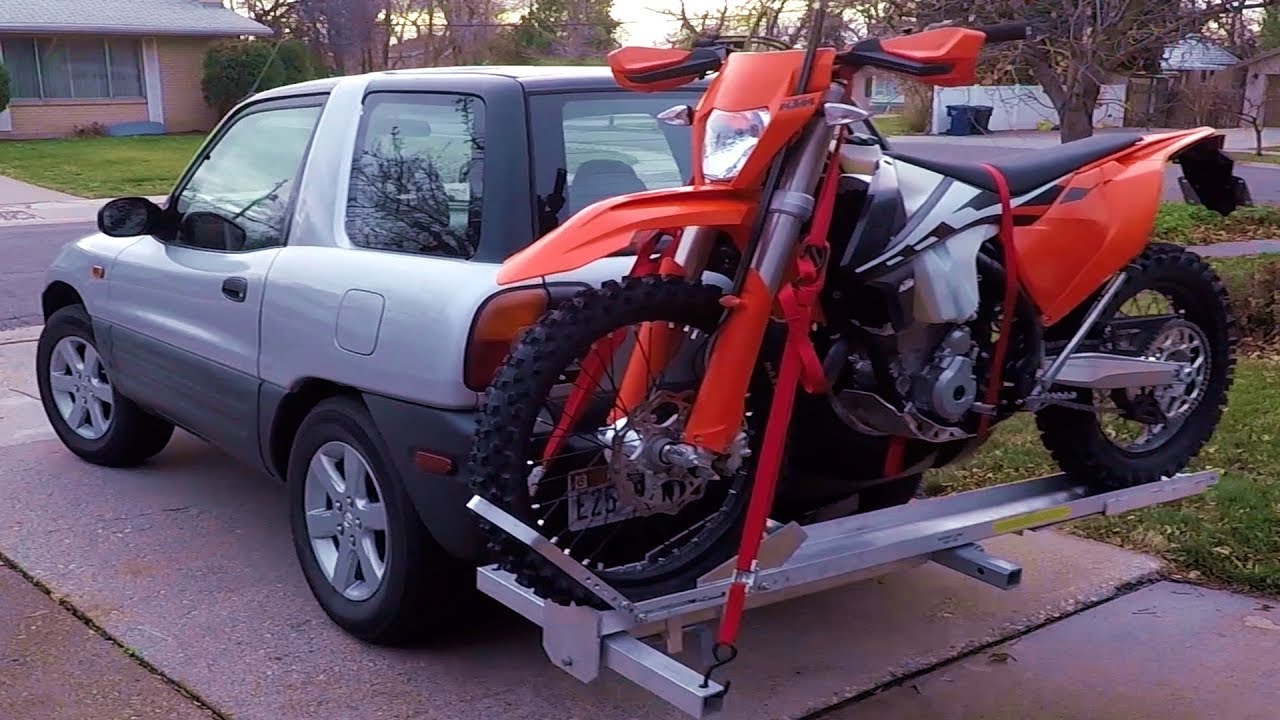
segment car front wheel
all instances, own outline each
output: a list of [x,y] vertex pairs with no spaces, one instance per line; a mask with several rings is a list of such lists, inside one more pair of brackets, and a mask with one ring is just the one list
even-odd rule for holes
[[72,305],[56,311],[44,325],[37,347],[37,383],[46,414],[54,430],[66,447],[80,457],[94,464],[112,467],[126,467],[141,464],[164,449],[173,435],[173,425],[145,411],[118,391],[98,350],[89,316],[82,305]]
[[462,609],[474,583],[474,571],[448,556],[423,526],[367,409],[357,398],[336,396],[317,405],[299,427],[291,452],[288,469],[291,528],[296,552],[309,587],[329,618],[351,635],[375,644],[401,644],[441,632]]

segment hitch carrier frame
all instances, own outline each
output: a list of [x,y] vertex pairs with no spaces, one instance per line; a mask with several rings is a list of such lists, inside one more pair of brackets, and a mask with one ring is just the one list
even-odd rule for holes
[[[1206,470],[1120,490],[1099,492],[1059,474],[910,503],[882,510],[808,525],[770,523],[747,599],[749,609],[846,585],[932,561],[1004,590],[1018,586],[1023,572],[1018,565],[987,555],[978,543],[993,537],[1046,527],[1093,515],[1113,515],[1201,494],[1219,481],[1219,472]],[[552,662],[584,683],[593,681],[606,666],[696,719],[718,717],[728,687],[671,657],[683,652],[687,633],[697,639],[702,668],[710,666],[714,627],[733,576],[733,559],[701,577],[695,589],[632,603],[534,530],[480,496],[473,497],[466,507],[531,547],[588,588],[614,609],[606,610],[549,603],[518,584],[513,576],[492,566],[477,569],[478,589],[543,628],[543,647]]]

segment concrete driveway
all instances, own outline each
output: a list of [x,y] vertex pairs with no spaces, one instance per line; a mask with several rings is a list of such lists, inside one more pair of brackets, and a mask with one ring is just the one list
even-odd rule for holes
[[[34,328],[0,335],[0,495],[6,502],[0,525],[0,553],[134,653],[159,681],[144,692],[173,693],[177,683],[225,719],[300,720],[358,717],[465,720],[499,718],[678,719],[677,712],[612,676],[585,687],[547,663],[534,629],[503,609],[484,603],[456,635],[431,648],[387,649],[369,647],[338,632],[314,603],[298,570],[288,535],[284,489],[182,433],[151,465],[130,472],[92,467],[72,457],[50,434],[39,405],[33,376]],[[881,717],[860,711],[867,697],[895,681],[980,657],[972,654],[1027,632],[1036,637],[1055,620],[1133,590],[1158,578],[1161,564],[1152,558],[1049,531],[989,542],[988,549],[1025,565],[1024,586],[1006,593],[933,565],[749,614],[740,657],[723,677],[734,680],[726,718]],[[1118,656],[1058,655],[1048,646],[1034,672],[1050,697],[1065,673],[1101,704],[1115,687],[1105,670]],[[1280,633],[1237,623],[1231,628],[1271,640],[1270,650],[1252,645],[1248,662],[1236,657],[1236,674],[1256,690],[1236,694],[1241,710],[1276,701],[1276,684],[1261,677],[1280,662]],[[1185,648],[1177,667],[1189,681],[1203,660]],[[11,682],[0,674],[0,707],[12,707]],[[991,717],[979,704],[955,717]],[[23,650],[3,643],[0,661],[18,663],[7,657]],[[1177,637],[1200,642],[1194,625]],[[1167,678],[1167,666],[1150,668]],[[82,717],[68,712],[50,720]],[[1250,717],[1242,710],[1223,717]]]

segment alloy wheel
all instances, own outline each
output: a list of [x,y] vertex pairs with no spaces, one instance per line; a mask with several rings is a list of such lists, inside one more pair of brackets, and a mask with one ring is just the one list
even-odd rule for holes
[[349,601],[363,601],[374,595],[384,579],[389,559],[389,545],[387,535],[387,514],[382,490],[367,460],[352,445],[339,441],[331,441],[320,447],[312,457],[307,470],[303,500],[307,527],[314,556],[321,570],[333,588]]
[[86,440],[99,440],[110,430],[114,409],[114,391],[99,353],[92,345],[80,337],[69,336],[63,338],[55,345],[49,361],[49,380],[54,402],[62,419],[73,432]]

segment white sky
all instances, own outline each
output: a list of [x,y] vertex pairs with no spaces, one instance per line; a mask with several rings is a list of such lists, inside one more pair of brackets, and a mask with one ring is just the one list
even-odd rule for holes
[[[679,12],[680,0],[615,0],[612,12],[613,17],[622,23],[617,37],[623,45],[651,45],[666,46],[665,38],[678,29],[678,22],[672,18],[661,14],[661,10]],[[685,0],[686,11],[691,15],[711,11],[717,11],[725,5],[726,0]],[[732,0],[728,0],[730,5],[737,4]]]

